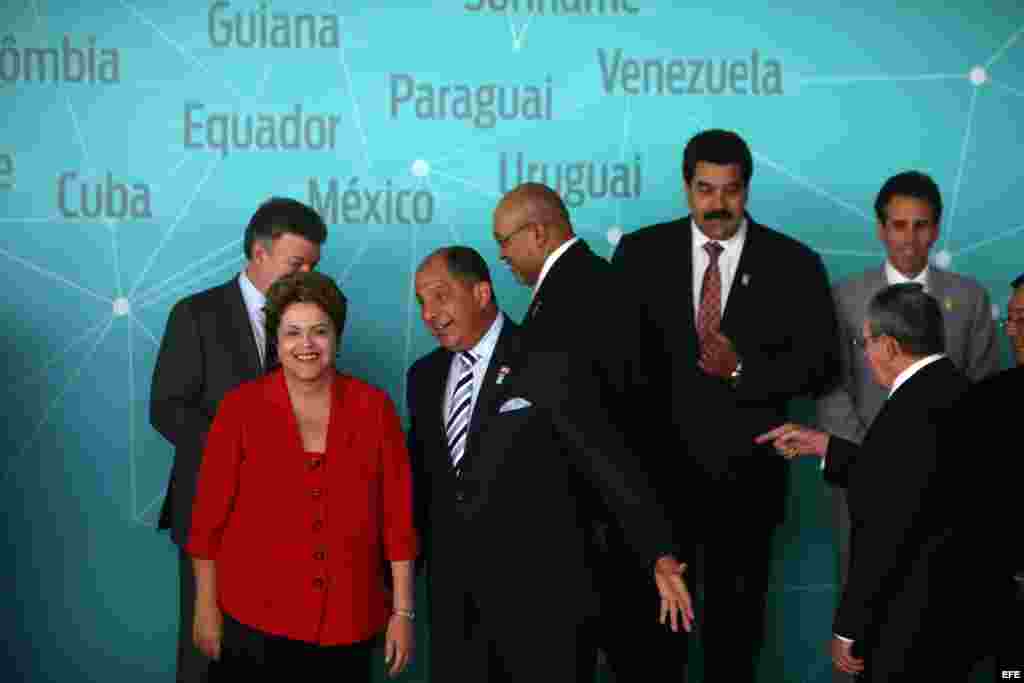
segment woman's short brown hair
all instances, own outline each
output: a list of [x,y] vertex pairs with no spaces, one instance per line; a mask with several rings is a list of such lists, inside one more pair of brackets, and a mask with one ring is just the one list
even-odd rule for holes
[[341,336],[347,315],[347,300],[331,277],[315,271],[303,272],[300,271],[281,277],[271,285],[267,293],[265,309],[265,328],[268,340],[276,338],[282,315],[289,306],[295,303],[312,303],[317,305],[332,319],[338,340]]

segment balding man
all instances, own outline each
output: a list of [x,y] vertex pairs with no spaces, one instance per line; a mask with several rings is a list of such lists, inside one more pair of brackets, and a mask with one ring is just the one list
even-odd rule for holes
[[[566,352],[588,364],[600,390],[600,399],[617,429],[638,456],[646,455],[639,418],[626,398],[630,376],[627,337],[632,327],[626,318],[634,309],[619,302],[621,291],[610,263],[593,252],[574,232],[564,201],[554,190],[540,183],[523,183],[506,194],[495,209],[493,233],[503,260],[522,284],[532,288],[532,300],[522,326],[527,345],[533,350]],[[602,614],[597,627],[596,645],[607,654],[610,666],[620,681],[647,680],[653,675],[662,675],[667,680],[683,680],[687,649],[684,634],[667,630],[650,619],[657,609],[656,597],[649,590],[649,577],[631,553],[621,530],[584,477],[580,475],[573,480],[573,494],[592,524],[588,562],[594,568],[600,593]]]

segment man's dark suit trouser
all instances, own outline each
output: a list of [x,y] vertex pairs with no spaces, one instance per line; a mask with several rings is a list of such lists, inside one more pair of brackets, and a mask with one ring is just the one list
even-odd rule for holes
[[[450,683],[538,683],[551,680],[561,683],[593,683],[596,672],[595,649],[593,645],[593,634],[589,624],[574,628],[560,619],[552,619],[561,607],[555,604],[544,606],[527,625],[517,619],[505,619],[500,615],[485,615],[470,595],[464,595],[465,633],[457,633],[435,629],[432,633],[432,652],[431,681]],[[454,605],[443,609],[460,608]]]
[[771,538],[775,527],[748,516],[736,513],[727,519],[722,515],[707,525],[708,533],[698,548],[695,578],[697,583],[698,603],[696,635],[703,658],[704,680],[755,681],[758,656],[763,645],[766,596],[769,582]]
[[179,634],[177,656],[177,683],[206,683],[209,679],[210,660],[194,645],[193,634],[194,600],[196,591],[191,557],[178,547],[179,559]]
[[[618,683],[627,683],[631,681],[659,681],[663,683],[680,683],[685,680],[688,657],[688,637],[685,631],[672,632],[668,626],[659,624],[660,600],[653,577],[653,566],[646,567],[625,549],[624,541],[611,529],[609,534],[612,547],[620,547],[617,552],[607,553],[600,558],[596,570],[601,596],[601,614],[597,634],[598,646],[606,653],[609,667]],[[688,570],[686,577],[688,584],[692,587],[691,577]]]

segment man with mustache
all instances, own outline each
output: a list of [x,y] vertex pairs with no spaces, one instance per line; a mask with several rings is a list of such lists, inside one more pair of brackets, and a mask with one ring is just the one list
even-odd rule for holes
[[[835,389],[817,403],[818,425],[824,430],[859,444],[885,401],[886,390],[875,382],[865,356],[854,347],[871,297],[888,285],[917,281],[940,303],[944,319],[946,355],[970,380],[977,381],[999,370],[999,352],[989,296],[982,286],[972,278],[946,271],[929,264],[929,254],[938,237],[942,211],[940,190],[929,176],[917,171],[908,171],[888,178],[876,197],[877,233],[887,252],[886,262],[836,285],[833,293],[839,318],[842,366],[840,380]],[[848,566],[850,523],[845,491],[841,488],[831,488],[838,533],[840,577],[845,584]],[[835,676],[837,683],[851,680],[847,674],[838,671]]]
[[697,561],[705,680],[753,681],[761,643],[771,538],[783,514],[788,470],[768,448],[754,445],[753,438],[786,414],[789,399],[825,390],[837,367],[836,325],[826,274],[820,257],[803,243],[755,222],[745,211],[753,168],[751,152],[741,137],[732,131],[706,130],[688,141],[683,156],[684,192],[692,214],[684,218],[644,228],[621,238],[611,262],[621,275],[626,300],[641,313],[629,333],[634,405],[647,415],[648,432],[659,447],[646,450],[645,463],[670,515],[690,522],[683,527],[697,536]]

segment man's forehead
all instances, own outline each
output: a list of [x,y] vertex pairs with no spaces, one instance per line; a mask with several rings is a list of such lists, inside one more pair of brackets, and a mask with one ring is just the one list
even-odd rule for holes
[[694,173],[694,182],[707,185],[720,186],[742,183],[742,175],[741,170],[738,164],[718,164],[703,161],[697,163]]

